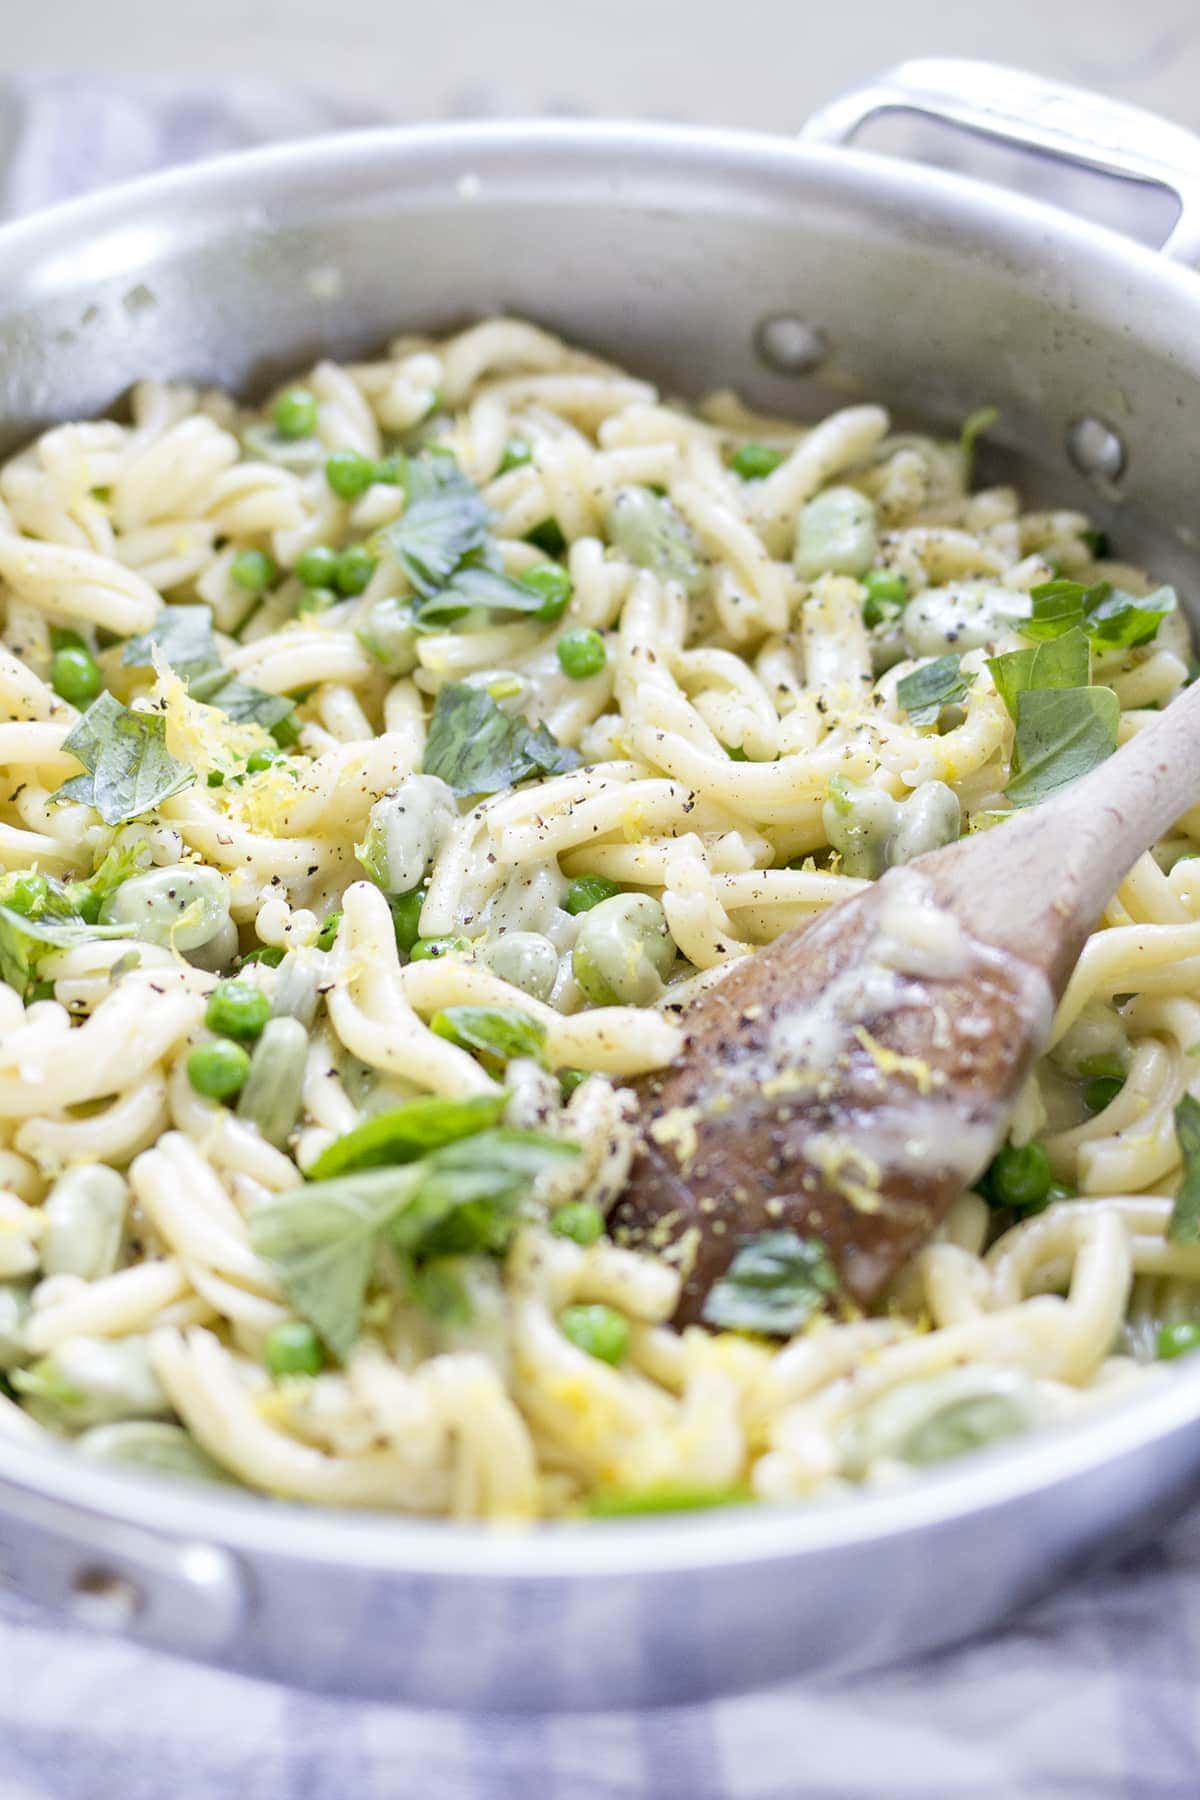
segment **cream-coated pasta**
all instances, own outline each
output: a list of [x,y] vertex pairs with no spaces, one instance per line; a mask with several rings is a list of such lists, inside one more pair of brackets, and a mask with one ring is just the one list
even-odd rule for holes
[[[1165,1375],[1147,1365],[1200,1341],[1200,1232],[1177,1227],[1185,1157],[1179,1126],[1200,1076],[1200,808],[1130,872],[1083,952],[1002,1154],[866,1318],[812,1295],[781,1330],[674,1328],[678,1262],[613,1240],[605,1226],[635,1156],[636,1082],[685,1048],[687,1003],[744,956],[855,892],[890,859],[1004,821],[1020,756],[1021,709],[995,659],[1054,641],[1116,695],[1126,738],[1188,680],[1185,622],[1145,572],[1115,560],[1081,512],[1023,506],[1010,486],[971,491],[963,446],[894,429],[882,406],[850,404],[810,428],[760,416],[720,393],[690,412],[643,380],[521,321],[496,318],[444,340],[404,336],[373,362],[317,365],[257,409],[182,385],[140,383],[129,419],[57,425],[0,470],[0,1282],[24,1322],[7,1362],[0,1432],[71,1435],[117,1418],[174,1418],[235,1482],[289,1499],[462,1519],[526,1519],[734,1498],[781,1502],[886,1485],[972,1445],[1048,1426]],[[46,1249],[92,1181],[121,1228],[90,1279]],[[1039,626],[1039,596],[1053,578],[1075,584],[1068,646]],[[940,671],[953,697],[920,717],[914,695]],[[658,1122],[685,1155],[687,1119]]]

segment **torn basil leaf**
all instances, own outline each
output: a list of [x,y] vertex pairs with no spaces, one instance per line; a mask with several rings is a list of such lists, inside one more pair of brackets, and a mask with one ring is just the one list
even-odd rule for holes
[[1089,592],[1081,583],[1065,579],[1056,579],[1034,587],[1029,594],[1031,609],[1028,617],[1013,618],[1014,627],[1022,636],[1039,641],[1057,637],[1083,624],[1085,595]]
[[1150,642],[1156,635],[1163,620],[1177,608],[1175,589],[1164,584],[1146,596],[1138,597],[1114,588],[1087,610],[1086,630],[1093,643],[1102,648],[1131,648]]
[[823,1243],[782,1229],[741,1239],[728,1271],[712,1286],[702,1310],[703,1321],[715,1328],[791,1337],[820,1308],[839,1292],[840,1282]]
[[975,681],[975,675],[962,675],[960,656],[949,654],[924,665],[898,681],[896,691],[898,702],[906,710],[913,725],[935,724],[943,708],[962,699]]
[[295,743],[299,735],[294,702],[285,696],[273,694],[243,682],[221,667],[193,677],[189,683],[190,698],[221,710],[236,724],[254,724],[269,732],[283,748]]
[[380,542],[401,565],[417,593],[426,599],[443,589],[465,558],[484,549],[492,516],[477,489],[461,471],[453,457],[443,452],[435,452],[408,459],[404,466],[405,510],[400,519],[380,532]]
[[545,595],[495,570],[480,566],[469,566],[459,570],[443,590],[418,603],[417,622],[422,629],[432,629],[457,624],[473,614],[483,615],[480,622],[486,624],[491,614],[537,614],[545,608]]
[[497,1093],[462,1098],[419,1097],[368,1119],[329,1144],[307,1171],[310,1180],[319,1181],[355,1170],[414,1161],[434,1149],[498,1124],[507,1102],[507,1093]]
[[526,1132],[490,1130],[452,1144],[400,1167],[373,1168],[311,1183],[270,1198],[250,1214],[249,1233],[254,1250],[270,1263],[296,1313],[312,1325],[332,1351],[343,1360],[359,1334],[366,1289],[380,1236],[387,1229],[397,1250],[417,1263],[432,1256],[484,1251],[498,1253],[506,1248],[534,1178],[553,1161],[578,1154],[577,1147]]
[[464,683],[450,683],[438,692],[424,755],[423,770],[444,780],[458,797],[490,795],[532,777],[564,773],[579,766],[581,759],[576,751],[557,742],[543,723],[533,727],[524,718],[508,716],[484,689]]
[[753,1504],[756,1498],[748,1488],[735,1486],[723,1488],[664,1483],[654,1487],[598,1489],[587,1498],[586,1511],[593,1518],[612,1518],[694,1511]]
[[1107,687],[1029,689],[1018,694],[1012,778],[1004,792],[1015,806],[1035,805],[1097,766],[1115,751],[1120,708],[1116,694]]
[[1200,1103],[1186,1092],[1176,1105],[1174,1113],[1176,1136],[1182,1159],[1183,1171],[1181,1183],[1176,1195],[1166,1235],[1171,1242],[1183,1244],[1200,1243]]
[[165,720],[160,713],[127,709],[106,690],[92,703],[63,742],[63,749],[83,763],[86,773],[69,779],[58,789],[55,798],[93,806],[109,825],[122,824],[158,806],[161,802],[192,784],[195,772],[169,754],[165,742]]
[[1081,628],[1075,627],[1063,635],[1030,648],[1009,652],[989,660],[987,665],[997,690],[1011,716],[1016,719],[1018,696],[1025,690],[1036,689],[1086,687],[1089,681],[1090,657],[1087,636]]
[[164,604],[154,623],[148,631],[129,640],[124,647],[122,664],[132,667],[151,667],[157,657],[185,679],[220,664],[213,633],[211,608],[201,604],[179,605]]
[[503,1064],[515,1057],[539,1057],[546,1033],[541,1023],[519,1009],[459,1005],[443,1009],[433,1015],[429,1025],[437,1035],[478,1054],[487,1061]]
[[960,448],[963,460],[965,482],[969,486],[971,482],[977,440],[996,423],[999,417],[999,409],[993,405],[986,405],[972,412],[964,422],[960,435]]

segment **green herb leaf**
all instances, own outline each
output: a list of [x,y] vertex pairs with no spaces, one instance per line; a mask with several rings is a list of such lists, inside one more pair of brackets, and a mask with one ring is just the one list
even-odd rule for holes
[[380,532],[381,542],[402,567],[416,591],[425,598],[440,592],[466,556],[484,549],[491,516],[477,489],[464,475],[452,457],[440,452],[409,459],[405,466],[406,507],[400,519]]
[[749,1489],[741,1487],[714,1488],[669,1484],[639,1489],[602,1489],[592,1494],[586,1502],[588,1515],[595,1518],[612,1518],[694,1511],[753,1504],[755,1497]]
[[128,926],[89,924],[82,920],[53,918],[47,915],[33,920],[0,904],[0,978],[23,996],[34,977],[41,958],[51,950],[66,949],[86,941],[124,937],[130,935]]
[[415,1261],[438,1255],[505,1249],[532,1181],[553,1161],[578,1154],[577,1147],[531,1133],[490,1130],[448,1145],[402,1167],[369,1168],[287,1191],[262,1204],[250,1215],[249,1232],[254,1250],[270,1262],[295,1312],[313,1326],[334,1353],[343,1359],[359,1334],[365,1293],[380,1233],[388,1228],[397,1248]]
[[255,1252],[270,1263],[297,1314],[311,1324],[338,1358],[344,1358],[359,1335],[364,1297],[380,1230],[415,1191],[421,1179],[419,1164],[410,1167],[370,1171],[281,1193],[258,1207],[249,1217],[249,1237]]
[[430,1317],[442,1324],[454,1326],[470,1325],[473,1310],[467,1287],[452,1258],[436,1258],[409,1270],[408,1285],[411,1296]]
[[545,595],[512,579],[500,572],[481,566],[468,566],[457,571],[446,588],[419,603],[417,617],[420,626],[427,629],[454,624],[471,613],[536,614],[546,606]]
[[515,1057],[539,1057],[546,1033],[541,1023],[518,1009],[460,1005],[443,1009],[433,1015],[430,1024],[435,1033],[462,1047],[480,1054],[487,1059],[504,1063]]
[[1115,749],[1120,708],[1116,694],[1106,686],[1081,688],[1025,690],[1017,696],[1017,720],[1012,777],[1005,792],[1014,805],[1023,807],[1038,803],[1103,762]]
[[[1090,591],[1082,584],[1068,579],[1057,579],[1037,586],[1030,591],[1031,610],[1029,616],[1013,618],[1014,627],[1023,636],[1036,640],[1046,640],[1060,636],[1083,623],[1086,597]],[[1103,589],[1108,584],[1097,584]]]
[[1018,695],[1029,689],[1056,689],[1088,686],[1090,659],[1087,635],[1076,626],[1061,636],[1031,648],[1018,650],[990,659],[987,664],[995,685],[1011,716],[1016,719]]
[[897,699],[915,725],[935,724],[944,706],[957,702],[968,692],[975,679],[974,675],[963,676],[960,656],[949,654],[926,664],[897,682]]
[[1104,597],[1088,608],[1086,623],[1087,632],[1093,643],[1105,648],[1130,648],[1149,642],[1155,637],[1164,618],[1175,611],[1177,603],[1174,589],[1164,585],[1143,597],[1134,596],[1118,589],[1109,590]]
[[450,683],[440,689],[431,722],[423,763],[424,772],[441,777],[459,797],[493,794],[529,778],[566,772],[580,765],[578,752],[557,742],[543,723],[534,728],[522,717],[509,717],[484,689],[464,683]]
[[717,1328],[785,1336],[793,1335],[840,1288],[837,1273],[822,1242],[784,1230],[761,1233],[741,1240],[727,1273],[714,1284],[705,1301],[702,1314],[704,1322]]
[[201,604],[178,605],[164,604],[150,630],[129,640],[125,646],[122,657],[123,665],[134,667],[151,667],[156,655],[183,678],[220,664],[213,633],[211,608]]
[[189,683],[189,694],[193,699],[221,710],[237,725],[254,724],[271,733],[282,746],[294,743],[299,735],[294,702],[285,696],[272,694],[243,682],[222,667],[193,677]]
[[328,1145],[308,1170],[309,1179],[319,1182],[354,1170],[410,1162],[448,1143],[486,1129],[500,1122],[508,1096],[500,1092],[459,1099],[421,1097],[368,1119]]
[[168,752],[165,745],[165,721],[161,714],[127,709],[106,690],[94,701],[63,742],[63,748],[82,762],[88,773],[70,779],[58,789],[56,797],[93,806],[110,826],[123,823],[151,809],[193,783],[195,773]]
[[1176,1105],[1174,1113],[1176,1135],[1183,1163],[1182,1181],[1176,1195],[1166,1235],[1170,1241],[1183,1244],[1200,1243],[1200,1103],[1186,1092]]

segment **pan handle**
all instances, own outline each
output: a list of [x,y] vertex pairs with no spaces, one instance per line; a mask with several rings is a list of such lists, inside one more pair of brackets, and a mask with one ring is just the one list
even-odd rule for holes
[[1179,203],[1179,216],[1161,248],[1166,255],[1189,265],[1200,263],[1200,137],[1139,107],[1028,73],[978,61],[955,59],[916,59],[895,66],[870,85],[837,98],[810,118],[800,135],[808,142],[847,146],[868,119],[888,111],[914,112],[962,129],[1116,177],[1153,184],[1169,191]]

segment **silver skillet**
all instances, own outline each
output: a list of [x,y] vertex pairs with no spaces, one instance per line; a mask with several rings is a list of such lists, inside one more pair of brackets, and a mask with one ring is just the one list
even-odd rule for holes
[[[914,62],[814,118],[800,142],[734,132],[552,123],[384,131],[279,147],[143,182],[0,230],[0,448],[12,448],[47,423],[105,411],[138,376],[195,377],[250,390],[318,355],[359,356],[402,326],[444,328],[496,309],[527,315],[686,394],[730,384],[764,408],[808,413],[855,392],[890,402],[898,416],[952,423],[985,400],[1002,409],[1002,438],[1030,488],[1111,520],[1121,551],[1196,594],[1195,521],[1200,478],[1200,254],[1200,140],[1147,114],[980,64]],[[322,1688],[462,1707],[598,1707],[680,1700],[818,1670],[826,1675],[912,1655],[983,1629],[1095,1558],[1144,1539],[1182,1508],[1200,1473],[1200,1357],[1120,1409],[1005,1452],[983,1453],[901,1492],[840,1505],[660,1518],[518,1534],[296,1508],[230,1492],[108,1474],[22,1444],[0,1447],[0,1560],[11,1588],[97,1626],[193,1657]],[[1066,164],[1128,177],[1144,232],[1165,212],[1173,220],[1160,253],[1029,198],[945,172],[844,147],[864,122],[882,114],[940,120]]]

